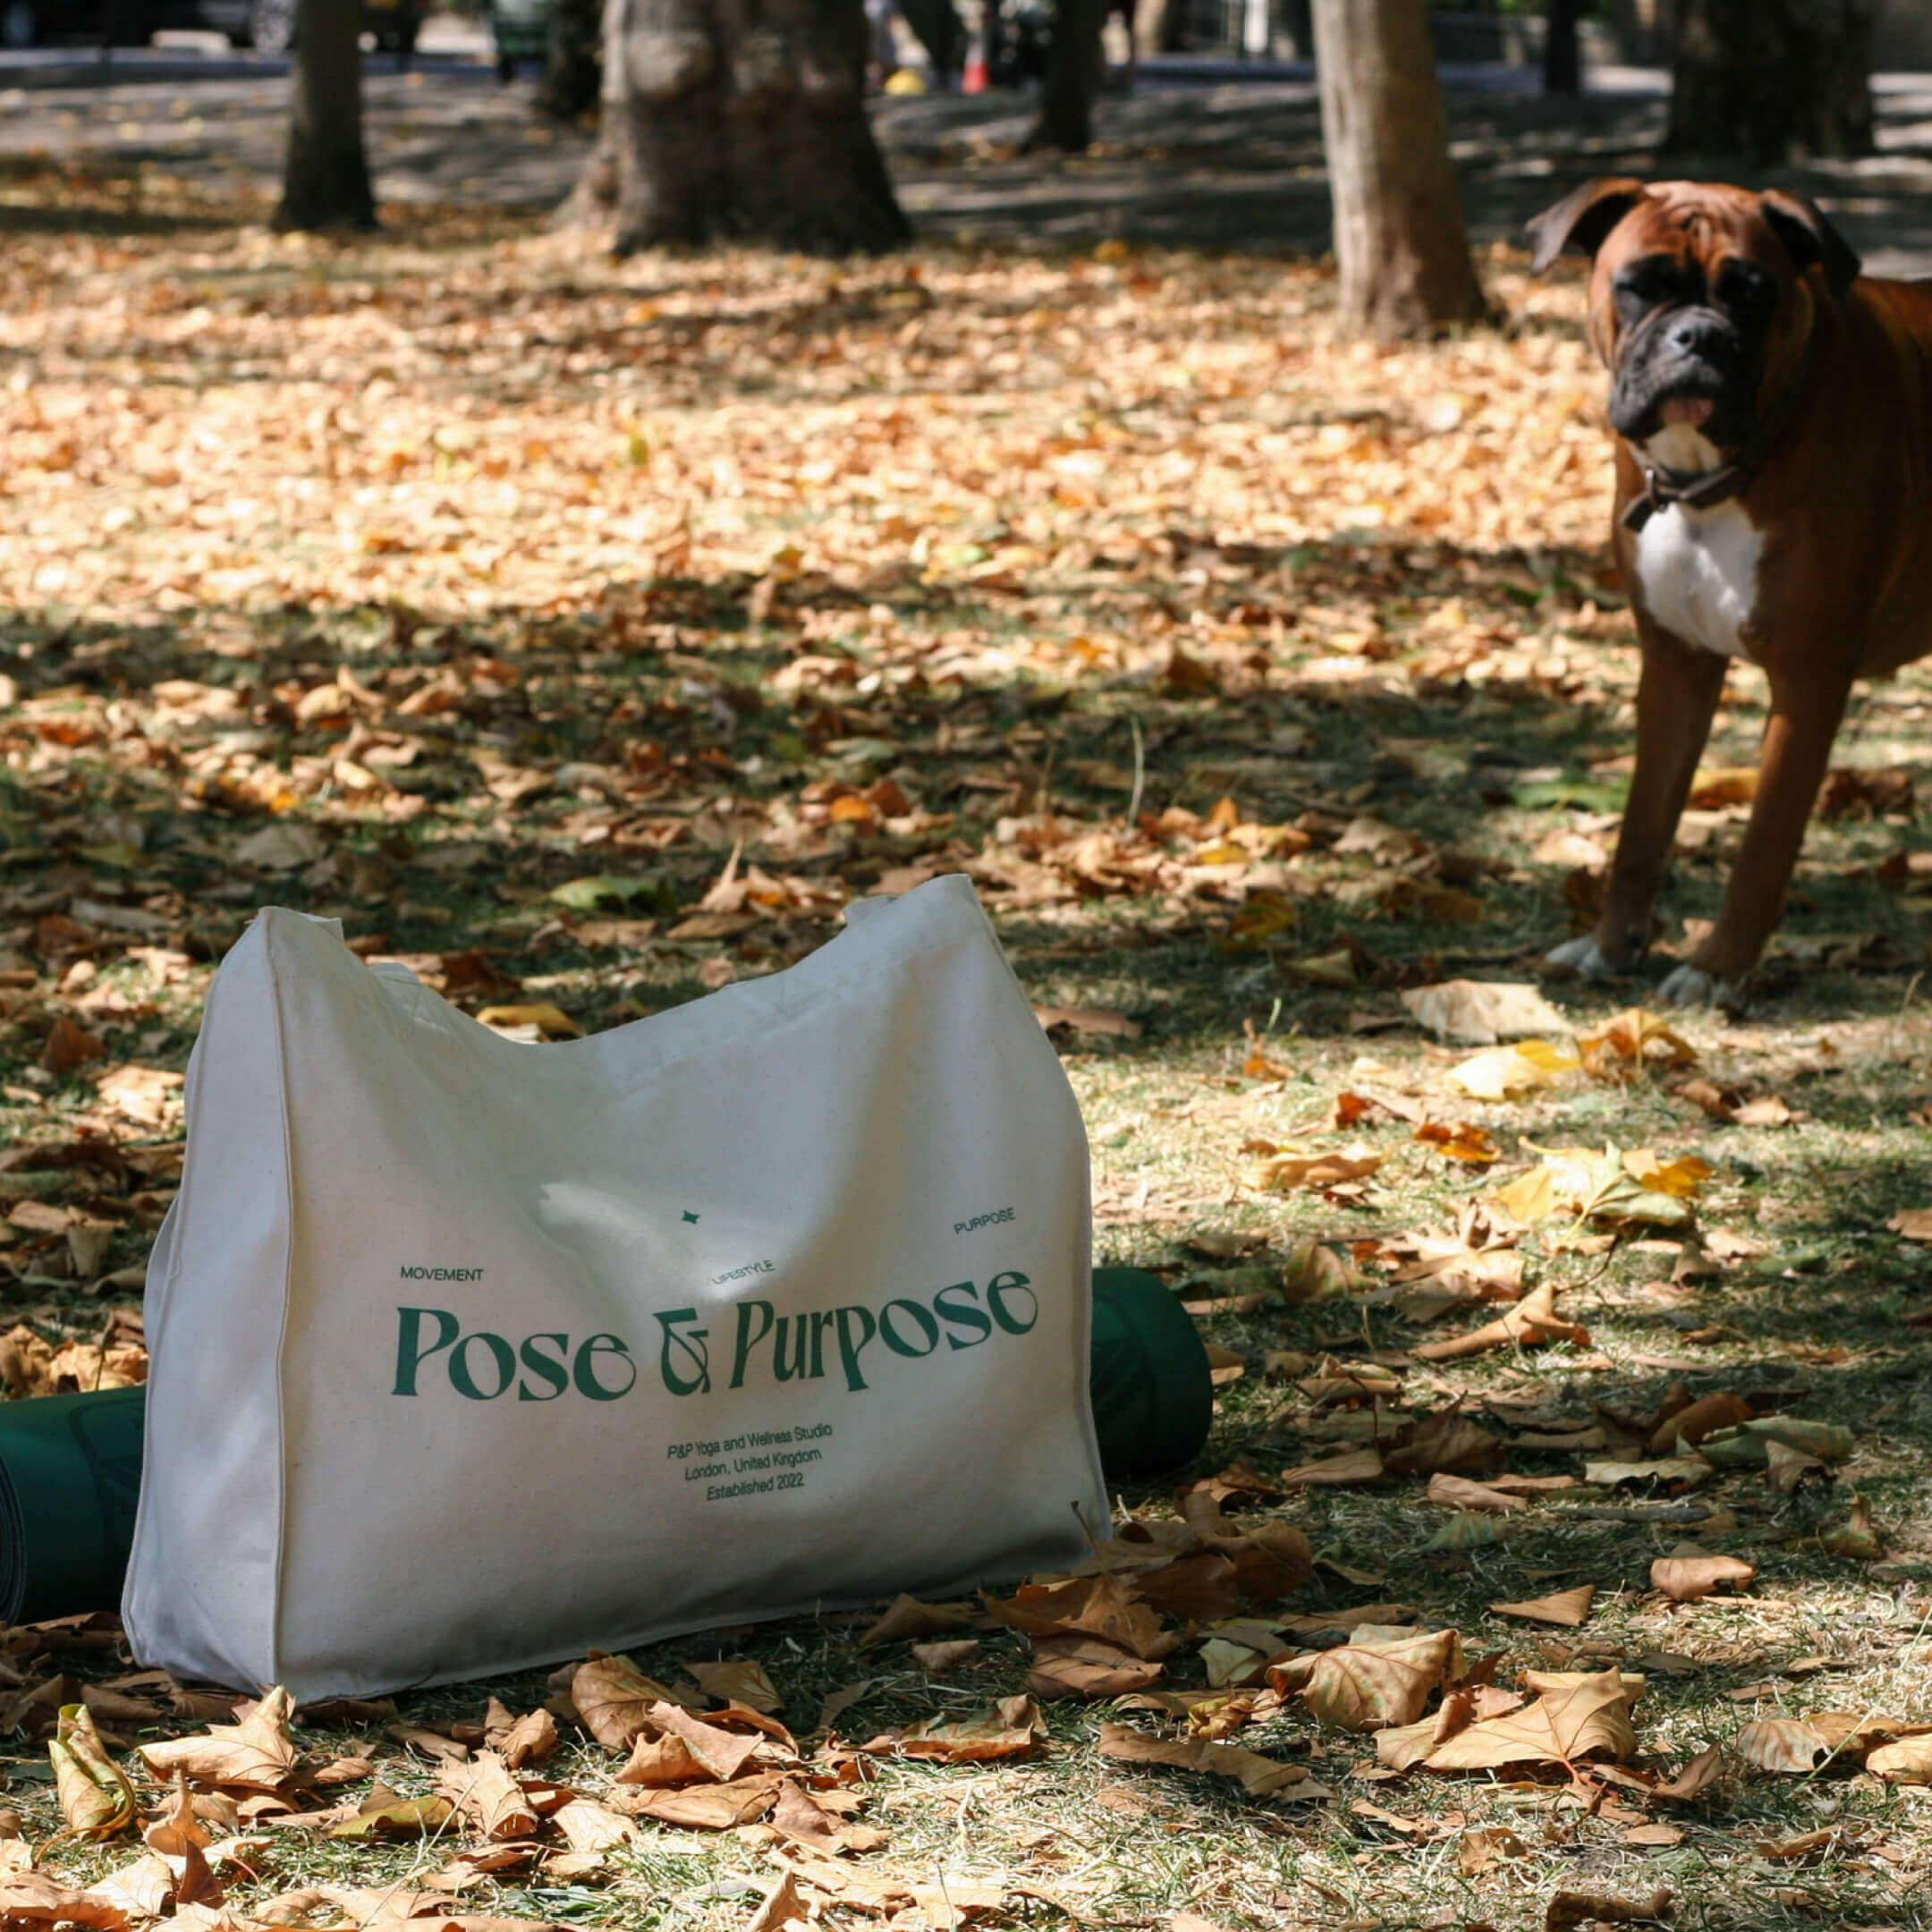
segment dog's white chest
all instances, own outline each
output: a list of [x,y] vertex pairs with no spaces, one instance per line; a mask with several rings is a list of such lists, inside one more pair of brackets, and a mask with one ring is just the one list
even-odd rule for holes
[[1635,564],[1645,606],[1657,622],[1685,640],[1724,656],[1751,657],[1745,629],[1756,606],[1763,535],[1737,504],[1725,503],[1698,511],[1675,503],[1652,515],[1639,535]]

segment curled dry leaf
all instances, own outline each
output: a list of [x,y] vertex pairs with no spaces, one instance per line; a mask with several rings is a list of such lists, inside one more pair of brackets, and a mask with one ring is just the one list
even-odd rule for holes
[[1469,1045],[1489,1046],[1503,1040],[1546,1033],[1561,1034],[1568,1030],[1563,1016],[1534,985],[1454,980],[1407,990],[1399,995],[1402,1004],[1420,1026],[1438,1038]]
[[1528,1848],[1517,1835],[1507,1827],[1491,1826],[1464,1832],[1457,1842],[1457,1867],[1465,1877],[1476,1877],[1496,1864],[1528,1856]]
[[129,1924],[131,1914],[126,1906],[77,1888],[45,1872],[27,1871],[0,1877],[0,1923],[13,1932],[18,1928],[45,1928],[61,1925],[94,1928],[94,1932],[119,1932]]
[[1503,1515],[1531,1507],[1528,1497],[1492,1488],[1473,1479],[1439,1472],[1431,1479],[1424,1496],[1428,1502],[1460,1511],[1474,1511]]
[[1383,1457],[1375,1449],[1364,1448],[1345,1451],[1319,1461],[1283,1470],[1276,1481],[1283,1490],[1320,1486],[1345,1486],[1378,1480],[1384,1473]]
[[1580,1626],[1589,1617],[1596,1592],[1595,1585],[1587,1584],[1533,1599],[1490,1604],[1489,1608],[1495,1614],[1565,1627]]
[[488,1730],[486,1740],[500,1753],[505,1765],[513,1770],[546,1760],[556,1751],[560,1741],[555,1718],[548,1710],[540,1707],[504,1725]]
[[274,1792],[286,1789],[296,1778],[299,1756],[289,1729],[293,1707],[287,1690],[277,1685],[269,1690],[238,1724],[211,1724],[207,1735],[141,1745],[140,1754],[155,1775],[170,1780],[179,1771],[193,1784],[223,1789]]
[[1657,1559],[1651,1564],[1650,1583],[1674,1602],[1696,1602],[1724,1585],[1746,1586],[1756,1577],[1755,1566],[1737,1557],[1695,1551]]
[[1055,1636],[1095,1637],[1143,1659],[1158,1659],[1170,1654],[1182,1639],[1165,1629],[1159,1615],[1142,1601],[1129,1581],[1114,1574],[1106,1573],[1055,1583],[1022,1586],[1011,1599],[986,1598],[987,1613],[997,1622],[1038,1638]]
[[1582,1063],[1574,1047],[1531,1038],[1487,1050],[1451,1069],[1445,1077],[1452,1085],[1470,1097],[1501,1103],[1556,1084],[1580,1071]]
[[1198,1738],[1173,1740],[1157,1738],[1125,1724],[1110,1724],[1102,1725],[1098,1744],[1102,1756],[1118,1762],[1169,1767],[1234,1778],[1250,1796],[1310,1800],[1329,1798],[1334,1793],[1310,1778],[1305,1767],[1280,1762],[1240,1748]]
[[1258,1172],[1254,1184],[1267,1191],[1291,1192],[1305,1189],[1318,1191],[1343,1183],[1363,1180],[1377,1173],[1387,1157],[1360,1145],[1338,1153],[1275,1152],[1273,1143],[1263,1143],[1258,1150],[1268,1156]]
[[1553,1895],[1546,1911],[1545,1932],[1569,1932],[1591,1922],[1626,1923],[1636,1922],[1662,1923],[1669,1919],[1673,1895],[1668,1887],[1659,1887],[1646,1899],[1562,1891]]
[[1437,1746],[1466,1729],[1476,1718],[1475,1696],[1467,1690],[1459,1690],[1447,1692],[1436,1710],[1411,1724],[1382,1730],[1376,1734],[1377,1755],[1381,1763],[1394,1770],[1405,1771],[1424,1761]]
[[1701,1750],[1671,1779],[1654,1787],[1653,1795],[1678,1801],[1686,1801],[1700,1796],[1717,1783],[1724,1775],[1724,1757],[1721,1746],[1712,1745]]
[[[1847,1517],[1820,1533],[1818,1546],[1828,1553],[1859,1561],[1879,1561],[1885,1554],[1885,1545],[1875,1527],[1868,1501],[1855,1493],[1850,1497]],[[1774,1444],[1767,1446],[1775,1448],[1783,1446]]]
[[117,1835],[133,1823],[138,1807],[132,1787],[103,1747],[91,1713],[83,1703],[60,1707],[55,1734],[47,1746],[55,1778],[56,1797],[66,1826],[65,1836],[98,1843]]
[[1741,1762],[1751,1769],[1778,1774],[1807,1775],[1830,1761],[1836,1747],[1820,1728],[1802,1719],[1773,1718],[1755,1721],[1741,1727],[1733,1746]]
[[965,1638],[912,1644],[910,1648],[914,1660],[929,1674],[939,1675],[975,1659],[982,1648],[978,1638]]
[[859,1749],[874,1755],[901,1755],[943,1762],[970,1762],[1031,1755],[1046,1735],[1038,1706],[1030,1696],[1000,1699],[989,1712],[976,1719],[949,1723],[930,1720],[898,1732],[880,1734]]
[[606,1802],[627,1814],[648,1817],[658,1822],[684,1829],[726,1830],[763,1818],[775,1801],[783,1778],[777,1772],[767,1772],[726,1783],[696,1785],[682,1789],[627,1789],[608,1794]]
[[808,1903],[794,1875],[788,1871],[766,1894],[744,1932],[792,1932],[809,1924],[809,1914]]
[[1462,1335],[1414,1347],[1411,1352],[1420,1360],[1431,1361],[1451,1360],[1501,1347],[1529,1347],[1562,1340],[1585,1345],[1589,1340],[1588,1329],[1555,1313],[1555,1285],[1545,1282],[1496,1319]]
[[974,1620],[972,1609],[962,1605],[927,1603],[903,1592],[893,1599],[885,1611],[857,1640],[861,1648],[911,1638],[954,1633],[970,1628]]
[[1890,1783],[1911,1785],[1932,1784],[1932,1734],[1924,1733],[1877,1746],[1867,1754],[1864,1769]]
[[628,1749],[646,1728],[652,1707],[661,1704],[685,1705],[688,1700],[646,1674],[625,1655],[595,1655],[577,1667],[571,1679],[570,1696],[586,1727],[598,1742],[611,1749]]
[[690,1664],[687,1667],[692,1678],[712,1697],[772,1715],[783,1709],[784,1700],[762,1664],[755,1660],[743,1659]]
[[758,1730],[731,1729],[698,1718],[679,1706],[658,1701],[645,1715],[630,1758],[616,1775],[620,1784],[670,1788],[706,1781],[726,1783],[738,1778],[753,1760],[770,1761],[766,1738]]
[[1500,1438],[1452,1407],[1404,1424],[1382,1453],[1385,1468],[1392,1475],[1434,1474],[1476,1477],[1493,1470],[1502,1460],[1504,1446]]
[[1068,1698],[1095,1699],[1117,1697],[1144,1690],[1161,1677],[1165,1666],[1160,1662],[1142,1659],[1117,1645],[1095,1638],[1071,1634],[1037,1640],[1026,1683],[1027,1691],[1044,1700]]
[[602,1803],[578,1796],[568,1801],[551,1815],[551,1820],[573,1852],[597,1853],[607,1852],[635,1838],[637,1831],[629,1821]]
[[485,1839],[496,1843],[533,1838],[539,1827],[538,1813],[498,1753],[483,1749],[468,1763],[445,1762],[437,1781],[440,1792]]
[[1593,1755],[1623,1761],[1636,1754],[1631,1708],[1645,1681],[1612,1668],[1597,1673],[1524,1673],[1524,1682],[1540,1694],[1523,1708],[1472,1724],[1443,1742],[1422,1761],[1431,1770],[1483,1770],[1520,1763],[1570,1764]]
[[1736,1394],[1719,1392],[1690,1403],[1659,1423],[1649,1439],[1648,1449],[1651,1456],[1667,1456],[1682,1444],[1696,1445],[1720,1430],[1734,1427],[1751,1419],[1750,1405]]
[[1459,1634],[1447,1629],[1382,1640],[1359,1632],[1342,1647],[1291,1659],[1270,1667],[1267,1681],[1281,1694],[1299,1693],[1309,1711],[1321,1721],[1359,1732],[1409,1724],[1419,1719],[1433,1690],[1459,1668],[1461,1657]]

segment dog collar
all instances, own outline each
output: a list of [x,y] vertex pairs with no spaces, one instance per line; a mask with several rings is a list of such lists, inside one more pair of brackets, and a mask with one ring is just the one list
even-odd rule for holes
[[1700,472],[1679,470],[1640,460],[1646,487],[1628,504],[1620,519],[1623,528],[1640,533],[1655,514],[1676,503],[1700,509],[1741,495],[1753,480],[1760,465],[1791,423],[1809,386],[1816,333],[1814,326],[1796,374],[1775,404],[1733,460],[1711,471]]

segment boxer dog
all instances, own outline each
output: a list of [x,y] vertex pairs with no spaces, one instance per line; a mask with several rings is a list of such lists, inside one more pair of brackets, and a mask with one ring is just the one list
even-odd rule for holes
[[1536,273],[1567,249],[1590,258],[1589,335],[1612,377],[1608,416],[1616,434],[1614,544],[1641,642],[1635,771],[1601,916],[1592,935],[1555,948],[1547,962],[1598,979],[1638,965],[1651,937],[1652,908],[1732,658],[1762,668],[1770,704],[1750,821],[1715,928],[1659,989],[1667,1002],[1733,1006],[1779,919],[1801,840],[1854,679],[1890,674],[1932,646],[1932,284],[1865,278],[1857,255],[1810,200],[1782,191],[1616,178],[1589,182],[1528,225]]

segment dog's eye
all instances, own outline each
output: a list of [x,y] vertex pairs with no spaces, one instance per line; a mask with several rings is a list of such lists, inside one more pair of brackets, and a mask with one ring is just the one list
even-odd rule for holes
[[1742,318],[1756,318],[1767,314],[1777,303],[1777,289],[1775,278],[1758,264],[1737,258],[1726,261],[1716,275],[1715,293],[1719,303]]
[[1695,277],[1672,257],[1661,256],[1634,261],[1618,273],[1614,283],[1614,297],[1618,315],[1627,326],[1634,324],[1653,309],[1665,304],[1695,300],[1701,292]]

